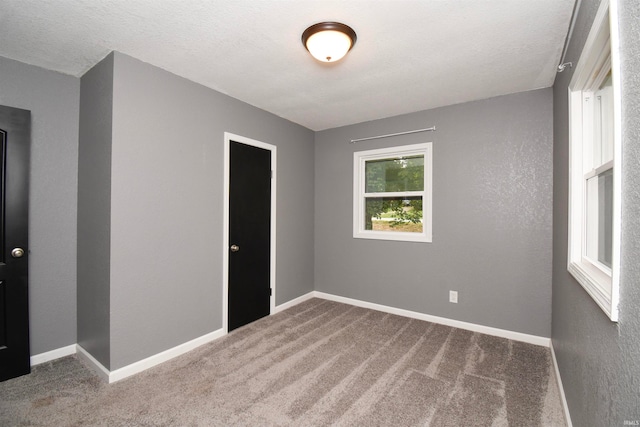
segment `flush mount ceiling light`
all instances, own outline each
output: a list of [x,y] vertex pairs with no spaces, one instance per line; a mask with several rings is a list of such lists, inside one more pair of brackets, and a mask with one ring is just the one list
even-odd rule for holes
[[354,46],[357,39],[355,31],[347,25],[336,22],[323,22],[311,26],[304,31],[302,35],[302,42],[305,47],[311,54],[316,59],[323,62],[335,62],[341,59]]

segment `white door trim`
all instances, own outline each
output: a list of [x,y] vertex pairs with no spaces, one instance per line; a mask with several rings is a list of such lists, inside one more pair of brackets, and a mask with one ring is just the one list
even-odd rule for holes
[[271,190],[271,213],[270,236],[270,286],[272,290],[270,300],[270,314],[275,313],[276,289],[276,218],[277,161],[277,147],[273,145],[227,132],[224,132],[224,146],[223,215],[223,299],[222,322],[224,334],[228,333],[228,299],[229,273],[228,269],[229,255],[229,198],[230,192],[229,188],[230,156],[230,141],[233,141],[252,146],[268,150],[271,152],[271,165],[272,169]]

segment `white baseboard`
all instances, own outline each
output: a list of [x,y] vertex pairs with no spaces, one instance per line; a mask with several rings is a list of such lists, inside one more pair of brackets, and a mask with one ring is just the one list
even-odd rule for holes
[[308,293],[287,302],[279,305],[275,307],[274,311],[270,314],[275,314],[294,306],[310,299],[314,297],[314,291]]
[[154,355],[142,360],[110,372],[109,379],[109,383],[113,383],[143,371],[186,353],[200,346],[215,340],[225,335],[223,328],[215,331],[190,341]]
[[71,345],[53,350],[35,355],[30,357],[30,362],[31,366],[33,366],[71,355],[76,354],[76,343]]
[[499,337],[546,347],[550,346],[550,338],[532,335],[491,327],[460,321],[397,308],[335,295],[322,292],[314,291],[314,296],[320,298],[389,313],[445,325]]
[[99,375],[104,380],[109,383],[113,383],[146,370],[190,351],[200,346],[215,340],[225,335],[222,329],[220,329],[182,344],[134,363],[118,369],[111,372],[79,345],[77,347],[79,357],[85,361],[87,365]]
[[[200,346],[215,340],[225,335],[224,329],[220,329],[213,332],[190,341],[119,369],[110,371],[81,346],[76,344],[32,356],[30,360],[31,366],[43,363],[73,354],[77,354],[79,358],[105,382],[112,383],[123,379],[155,366],[176,357],[186,353]],[[278,306],[274,308],[273,314],[280,312],[301,303],[314,297],[314,292],[310,292]]]
[[[113,383],[146,370],[190,351],[200,346],[215,340],[227,334],[222,329],[218,330],[185,343],[124,367],[111,371],[106,368],[89,353],[79,345],[73,346],[73,353],[77,352],[80,358],[105,381],[109,383]],[[273,314],[277,313],[294,306],[314,297],[314,293],[311,292],[280,305],[274,308]]]
[[77,349],[77,355],[80,360],[84,362],[86,366],[96,373],[102,380],[106,382],[110,382],[109,377],[110,373],[108,369],[105,367],[87,351],[80,345],[76,345]]
[[568,427],[572,427],[572,423],[564,389],[561,378],[559,368],[556,357],[553,345],[551,342],[550,347],[556,379],[558,384],[560,396],[563,407],[566,422]]
[[[35,365],[76,353],[80,358],[106,382],[111,383],[118,381],[143,371],[186,353],[200,346],[220,338],[226,334],[222,328],[142,360],[118,369],[111,372],[83,348],[79,345],[73,345],[37,355],[31,357],[31,364]],[[450,319],[359,300],[317,291],[313,291],[273,308],[273,315],[315,297],[412,318],[505,338],[547,347],[551,346],[550,338],[542,337]],[[555,355],[552,350],[554,363],[567,418],[570,427],[571,425],[565,398],[558,371]]]

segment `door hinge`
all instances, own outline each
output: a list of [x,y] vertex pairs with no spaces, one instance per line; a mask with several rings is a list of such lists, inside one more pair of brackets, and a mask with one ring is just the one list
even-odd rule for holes
[[273,179],[273,169],[272,171],[271,169],[270,174],[271,179]]
[[272,288],[270,288],[270,296],[272,296]]

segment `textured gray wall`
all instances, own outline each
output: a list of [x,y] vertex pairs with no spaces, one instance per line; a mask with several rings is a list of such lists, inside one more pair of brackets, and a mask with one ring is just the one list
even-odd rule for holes
[[218,329],[222,327],[223,144],[226,131],[278,146],[277,302],[281,303],[313,290],[313,132],[261,110],[122,54],[115,53],[113,107],[113,132],[111,188],[111,370],[117,369]]
[[106,367],[110,368],[110,305],[111,171],[113,76],[114,60],[112,53],[85,74],[81,79],[78,172],[78,271],[77,297],[78,315],[78,343]]
[[[621,426],[625,421],[640,421],[640,391],[637,384],[640,373],[640,286],[640,221],[640,122],[640,82],[638,78],[640,67],[640,3],[635,0],[618,0],[620,11],[622,114],[622,226],[620,315],[618,324],[611,322],[580,285],[567,273],[568,155],[568,113],[567,88],[572,76],[572,68],[558,75],[554,87],[554,245],[553,276],[553,316],[552,339],[573,424],[577,426]],[[583,0],[566,60],[577,63],[600,2],[596,0]]]
[[29,223],[30,245],[29,275],[30,331],[31,354],[35,355],[76,343],[76,235],[78,120],[80,84],[79,79],[0,57],[0,104],[31,110],[32,123],[30,190],[30,214]]
[[[545,89],[431,110],[319,132],[316,136],[315,229],[315,290],[333,294],[473,323],[541,336],[549,337],[551,324],[552,170],[552,90]],[[362,150],[433,141],[433,243],[415,243],[353,239],[352,234],[352,208],[353,152]],[[423,128],[437,125],[438,131],[349,144],[350,139]],[[448,303],[448,290],[458,290],[459,304]]]

